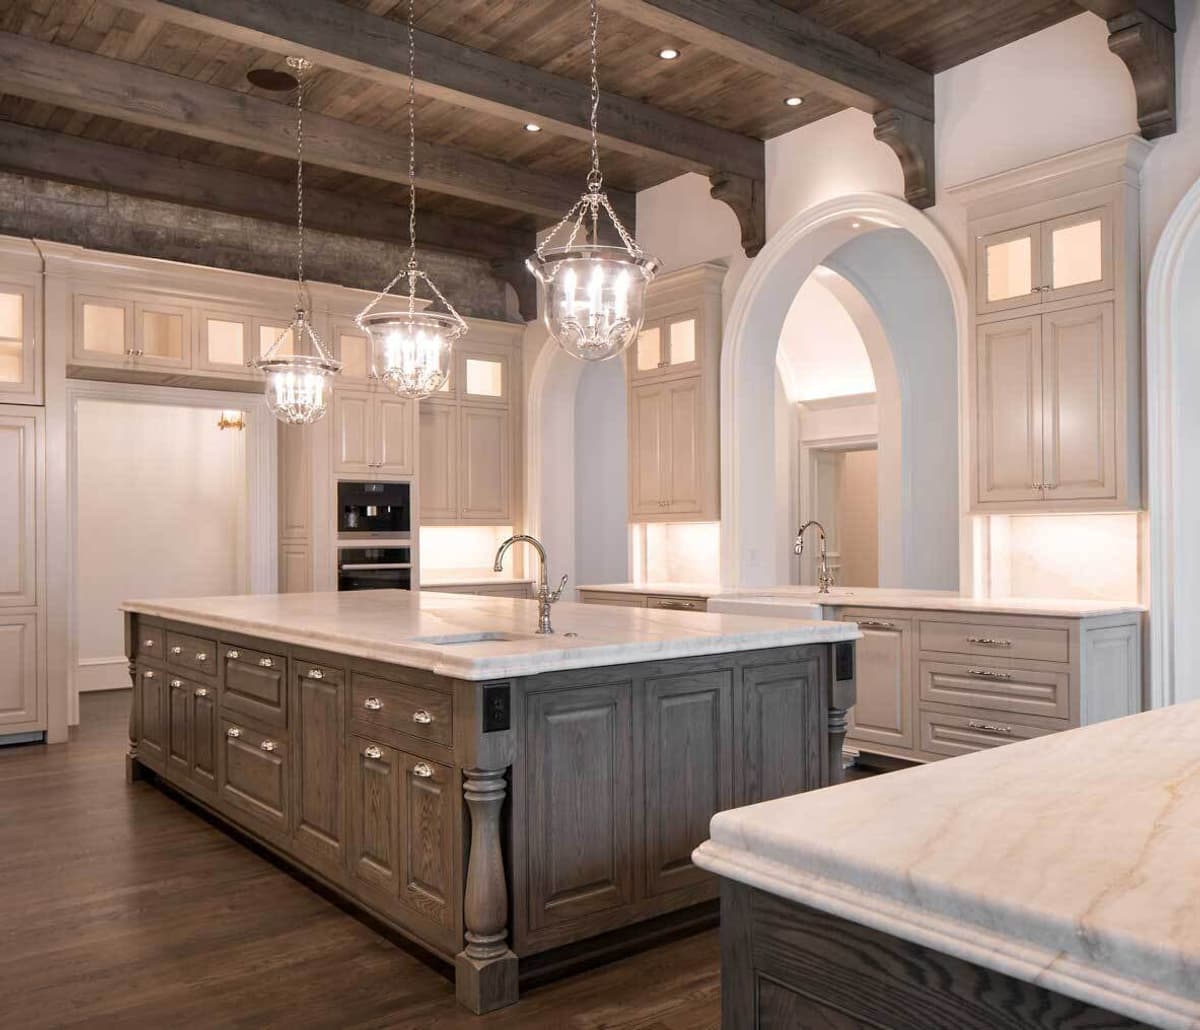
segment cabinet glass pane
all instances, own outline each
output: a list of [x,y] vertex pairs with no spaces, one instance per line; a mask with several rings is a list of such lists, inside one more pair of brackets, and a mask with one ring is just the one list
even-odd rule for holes
[[657,327],[645,329],[639,333],[636,347],[637,353],[637,371],[643,371],[653,370],[658,367],[661,360],[661,330]]
[[355,378],[364,379],[368,377],[368,343],[367,338],[359,334],[347,333],[340,333],[338,339],[338,352],[343,366],[342,373],[346,376]]
[[471,395],[493,397],[503,397],[502,362],[468,358],[465,363],[466,392]]
[[294,345],[293,334],[290,328],[286,329],[282,326],[270,325],[260,325],[259,332],[260,355],[264,357],[282,335],[282,339],[274,352],[274,357],[285,357],[294,355]]
[[206,323],[207,357],[209,363],[235,365],[243,365],[245,360],[245,326],[241,323],[209,318]]
[[22,341],[16,340],[0,339],[0,383],[21,383],[23,379],[23,366]]
[[150,311],[144,311],[142,315],[142,349],[144,356],[180,360],[183,356],[183,317],[178,314]]
[[1032,293],[1032,239],[1027,236],[987,246],[986,254],[987,300],[991,303]]
[[675,365],[696,361],[696,324],[694,319],[688,319],[683,321],[672,323],[670,330],[670,364]]
[[1103,278],[1102,261],[1102,223],[1100,219],[1096,219],[1052,231],[1052,287],[1058,289],[1098,281]]
[[126,349],[125,308],[89,303],[84,303],[83,308],[83,345],[85,350],[114,355],[123,355]]
[[20,340],[23,336],[23,299],[21,293],[14,293],[0,292],[0,339],[11,340]]

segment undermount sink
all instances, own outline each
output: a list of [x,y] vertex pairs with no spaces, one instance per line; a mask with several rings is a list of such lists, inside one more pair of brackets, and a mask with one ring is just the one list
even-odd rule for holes
[[529,635],[485,631],[481,632],[417,637],[412,639],[412,643],[429,644],[448,647],[484,643],[515,641],[529,639]]

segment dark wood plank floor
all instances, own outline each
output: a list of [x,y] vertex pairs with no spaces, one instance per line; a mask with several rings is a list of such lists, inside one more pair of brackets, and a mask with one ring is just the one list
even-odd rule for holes
[[718,941],[715,930],[681,940],[528,992],[518,1005],[486,1017],[473,1017],[457,1006],[449,980],[146,783],[125,785],[123,763],[128,694],[83,695],[81,725],[67,745],[0,748],[0,1027],[389,1028],[404,1030],[611,1028],[615,1030],[700,1030],[719,1027]]

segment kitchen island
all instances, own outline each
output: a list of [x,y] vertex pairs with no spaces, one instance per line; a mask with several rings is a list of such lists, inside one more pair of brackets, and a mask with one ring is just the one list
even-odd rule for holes
[[717,895],[716,880],[690,863],[717,811],[838,782],[846,711],[854,702],[854,625],[563,604],[554,607],[555,635],[537,636],[534,601],[395,590],[132,602],[124,605],[133,690],[128,767],[131,779],[152,773],[333,891],[455,966],[459,1001],[479,1013],[516,1001],[519,975],[549,968],[558,956],[611,946],[613,935],[655,932],[702,917]]
[[725,1030],[782,1026],[869,1026],[891,1030],[1157,1026],[1180,1029],[1200,1027],[1200,744],[1200,703],[1171,707],[846,785],[838,790],[782,799],[715,816],[708,841],[693,856],[699,866],[722,876],[722,1001]]

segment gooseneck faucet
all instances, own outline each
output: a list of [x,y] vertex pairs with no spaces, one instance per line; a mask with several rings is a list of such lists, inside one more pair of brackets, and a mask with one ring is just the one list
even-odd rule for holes
[[794,551],[797,556],[802,556],[804,549],[804,534],[809,527],[816,527],[820,535],[820,549],[818,557],[818,593],[828,594],[834,584],[834,580],[828,564],[826,532],[821,524],[813,519],[804,523],[798,530],[794,546]]
[[551,622],[551,605],[558,601],[568,580],[568,576],[564,574],[555,590],[551,591],[548,585],[547,570],[547,558],[545,548],[539,540],[531,535],[519,534],[509,538],[502,543],[497,552],[494,564],[494,571],[499,572],[503,571],[503,558],[513,544],[521,542],[528,543],[537,551],[539,558],[539,574],[536,598],[539,604],[537,634],[554,634]]

